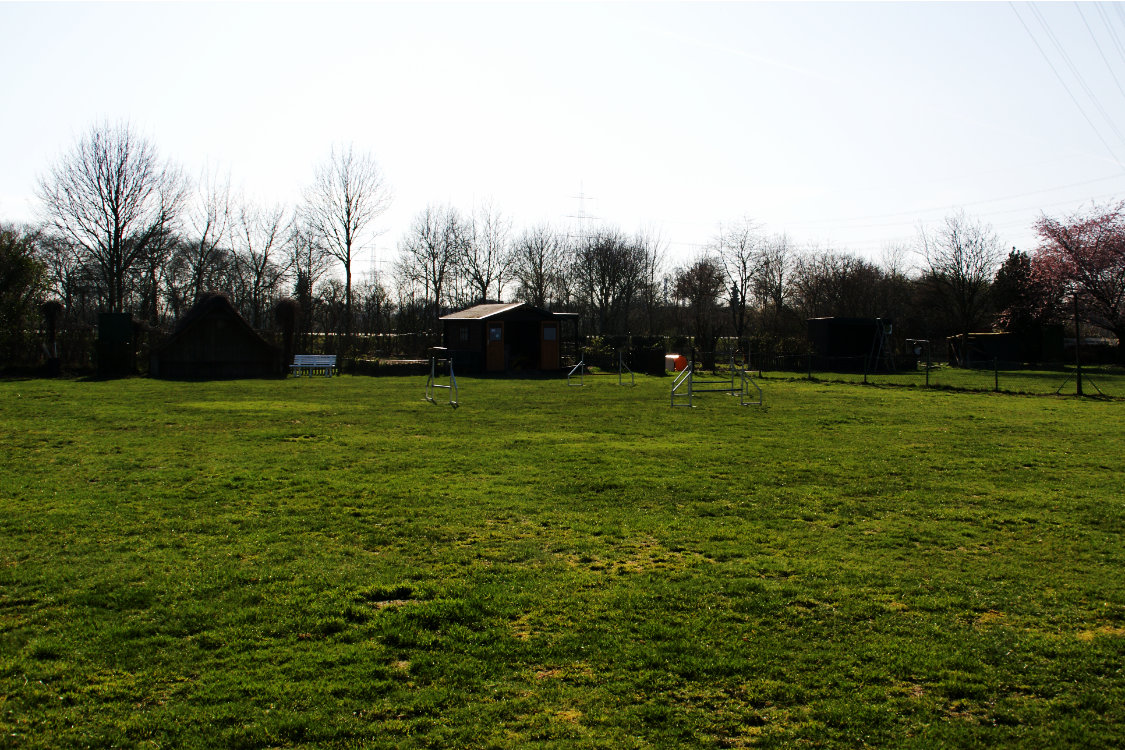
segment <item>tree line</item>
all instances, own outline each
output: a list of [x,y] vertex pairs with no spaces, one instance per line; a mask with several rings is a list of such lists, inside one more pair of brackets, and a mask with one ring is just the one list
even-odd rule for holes
[[37,189],[42,217],[36,226],[0,225],[0,336],[6,362],[25,361],[33,330],[47,326],[92,326],[98,312],[127,312],[153,329],[166,329],[207,294],[224,293],[254,328],[273,328],[279,301],[295,300],[301,332],[338,334],[345,347],[358,334],[436,332],[443,314],[475,303],[519,300],[550,310],[578,312],[582,334],[691,335],[704,350],[722,336],[768,341],[774,350],[802,347],[808,317],[887,317],[913,338],[963,337],[980,330],[1028,331],[1047,323],[1067,322],[1120,338],[1125,331],[1125,204],[1105,206],[1065,217],[1042,216],[1036,224],[1039,247],[1005,253],[989,224],[958,211],[937,227],[921,228],[913,245],[888,249],[879,263],[833,248],[802,247],[746,218],[725,224],[689,262],[673,267],[661,238],[650,232],[628,233],[609,225],[562,227],[543,224],[517,228],[512,218],[490,203],[467,210],[436,204],[421,208],[402,235],[389,273],[359,273],[356,258],[376,234],[393,194],[375,158],[348,148],[333,149],[294,205],[264,205],[236,192],[227,180],[210,173],[193,180],[127,124],[94,126],[46,172]]

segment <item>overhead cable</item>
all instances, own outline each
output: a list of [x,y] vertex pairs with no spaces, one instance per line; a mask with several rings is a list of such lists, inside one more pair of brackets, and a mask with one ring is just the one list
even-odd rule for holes
[[1087,122],[1094,133],[1110,155],[1113,162],[1125,170],[1125,166],[1117,157],[1115,153],[1084,109],[1065,80],[1043,48],[1034,34],[1024,21],[1013,1],[1008,3],[1017,18],[1064,89],[1079,112]]
[[1087,96],[1112,130],[1123,143],[1125,143],[1125,137],[1103,106],[1099,98],[1089,86],[1081,72],[1072,60],[1064,45],[1059,41],[1058,37],[1037,6],[1033,4],[1029,7],[1037,19],[1074,78]]
[[1101,58],[1105,64],[1120,93],[1125,97],[1125,90],[1113,67],[1109,62],[1092,28],[1087,20],[1081,4],[1076,2],[1075,5],[1082,20]]

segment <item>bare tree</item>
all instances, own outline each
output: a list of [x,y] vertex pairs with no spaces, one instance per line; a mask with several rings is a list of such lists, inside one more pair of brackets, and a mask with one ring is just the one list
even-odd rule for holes
[[298,215],[292,226],[292,233],[287,245],[289,255],[288,262],[295,277],[294,294],[301,308],[300,323],[303,332],[308,332],[313,322],[314,289],[330,266],[333,258],[328,253],[321,235],[312,228],[306,217]]
[[912,251],[908,244],[896,243],[886,244],[882,249],[879,266],[883,272],[888,278],[905,279],[916,273],[917,269],[910,261]]
[[465,244],[461,265],[468,284],[471,300],[478,303],[493,299],[498,301],[502,298],[503,286],[513,262],[509,241],[512,224],[511,219],[500,213],[490,202],[479,208],[472,221],[469,239]]
[[753,295],[761,309],[763,321],[774,334],[780,332],[787,301],[788,283],[793,260],[793,253],[788,237],[782,233],[765,241],[758,252],[752,287]]
[[879,266],[882,276],[879,295],[880,311],[894,320],[896,333],[904,331],[924,332],[927,327],[924,321],[926,309],[916,301],[918,276],[917,269],[911,262],[912,252],[908,245],[894,244],[883,247]]
[[750,303],[756,274],[760,271],[765,272],[765,268],[759,268],[766,260],[762,252],[762,242],[760,225],[745,217],[720,229],[718,236],[714,240],[713,247],[725,276],[729,290],[731,315],[735,336],[740,339],[745,336],[749,319]]
[[310,225],[324,240],[327,252],[343,266],[345,277],[344,325],[346,337],[350,340],[352,325],[352,265],[355,254],[372,225],[389,207],[391,199],[390,189],[378,164],[369,154],[355,154],[350,145],[346,150],[332,150],[328,161],[317,169],[313,185],[307,192],[305,198],[305,214]]
[[542,224],[523,231],[513,244],[513,274],[517,282],[517,298],[539,308],[550,308],[564,296],[561,291],[567,263],[567,249],[564,238],[547,224]]
[[883,272],[872,263],[849,253],[828,250],[808,252],[797,257],[792,269],[790,285],[794,305],[803,318],[834,316],[839,317],[880,317],[884,313],[879,309]]
[[718,310],[717,301],[725,285],[724,273],[720,263],[714,256],[705,255],[700,257],[688,267],[678,271],[675,277],[675,297],[689,302],[692,314],[694,343],[704,355],[706,365],[714,366],[714,352],[718,329]]
[[356,294],[358,301],[360,330],[365,333],[372,333],[379,334],[387,332],[391,326],[391,316],[393,312],[393,305],[389,291],[377,273],[366,274],[357,289]]
[[400,264],[399,277],[421,286],[423,300],[427,308],[426,324],[437,330],[439,317],[448,292],[447,286],[451,278],[455,276],[458,265],[464,257],[465,247],[469,241],[469,226],[454,208],[429,206],[415,218],[400,245]]
[[136,265],[151,251],[154,244],[166,242],[180,211],[185,192],[182,176],[178,169],[160,159],[155,147],[126,124],[94,126],[79,140],[72,151],[60,158],[40,184],[38,192],[49,223],[78,249],[83,258],[95,264],[102,278],[106,292],[105,307],[112,312],[124,312],[128,280]]
[[344,324],[345,298],[346,292],[343,284],[338,278],[328,277],[321,281],[314,291],[315,306],[314,311],[319,319],[319,328],[327,334],[338,334],[343,331]]
[[166,316],[169,300],[168,285],[172,277],[171,260],[178,243],[177,237],[168,232],[163,232],[152,242],[148,243],[146,252],[139,258],[133,273],[136,296],[136,306],[139,310],[142,318],[148,320],[154,325],[159,325]]
[[615,229],[602,228],[580,239],[574,254],[571,273],[579,303],[587,309],[593,319],[595,333],[626,333],[633,303],[642,284],[645,250]]
[[232,213],[229,177],[221,181],[206,171],[201,176],[195,203],[187,212],[187,229],[190,234],[183,244],[181,254],[188,285],[185,291],[188,304],[195,304],[204,293],[220,290],[219,280],[228,264]]
[[282,282],[290,267],[292,255],[284,253],[284,245],[290,236],[291,223],[284,208],[279,205],[263,209],[243,201],[239,207],[232,236],[243,293],[242,305],[253,326],[257,328],[263,326],[266,313],[279,293]]
[[44,234],[40,237],[39,248],[39,258],[45,265],[48,272],[49,294],[63,303],[65,314],[72,315],[77,311],[81,313],[93,311],[82,310],[84,297],[88,297],[90,293],[84,288],[92,285],[89,270],[72,242],[57,234]]
[[661,305],[662,289],[662,275],[664,271],[666,251],[666,245],[657,231],[652,229],[643,229],[635,235],[634,242],[638,250],[638,258],[641,264],[639,296],[643,311],[643,319],[646,333],[652,335],[657,329],[657,313]]
[[397,312],[397,327],[399,333],[422,333],[426,327],[426,316],[425,291],[422,279],[422,272],[411,255],[400,248],[400,253],[392,265],[392,279],[397,298],[395,305]]
[[941,301],[953,325],[962,337],[961,363],[968,363],[967,340],[972,327],[983,322],[987,310],[989,285],[1000,263],[1002,254],[1000,244],[991,226],[960,211],[947,217],[942,226],[932,232],[921,229],[919,233],[920,249],[926,265],[925,280]]
[[[197,238],[182,238],[174,247],[168,262],[165,292],[170,313],[175,317],[199,301],[214,293],[224,294],[233,299],[238,296],[237,291],[240,283],[236,257],[229,237],[221,244],[211,249],[203,266],[197,265],[199,245]],[[200,291],[197,298],[194,291],[197,285]]]

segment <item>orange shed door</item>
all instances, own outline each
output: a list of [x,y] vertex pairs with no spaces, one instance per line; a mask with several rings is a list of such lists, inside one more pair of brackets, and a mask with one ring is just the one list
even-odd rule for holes
[[542,322],[541,327],[540,349],[541,353],[540,369],[547,370],[559,369],[559,355],[558,324],[554,322]]
[[504,344],[504,327],[502,322],[495,322],[487,324],[486,363],[486,371],[503,371],[505,367]]

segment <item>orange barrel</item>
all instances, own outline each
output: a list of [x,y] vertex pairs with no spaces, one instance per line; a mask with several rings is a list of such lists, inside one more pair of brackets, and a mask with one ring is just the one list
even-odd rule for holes
[[677,354],[667,354],[665,357],[665,369],[670,372],[673,371],[679,372],[684,370],[688,364],[685,356]]

